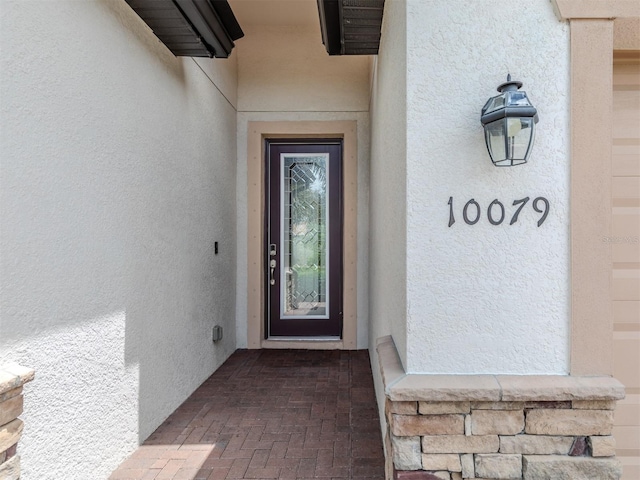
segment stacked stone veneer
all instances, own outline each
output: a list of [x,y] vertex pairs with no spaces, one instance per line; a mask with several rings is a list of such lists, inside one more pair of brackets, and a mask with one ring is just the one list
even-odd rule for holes
[[14,364],[0,367],[0,480],[16,480],[20,478],[20,460],[17,454],[17,446],[23,431],[23,422],[17,417],[23,412],[23,385],[34,378],[34,371]]
[[624,396],[624,387],[612,377],[465,375],[407,375],[403,371],[392,341],[387,337],[378,342],[378,350],[386,397],[387,438],[386,442],[387,478],[401,480],[521,479],[532,480],[565,479],[569,480],[592,479],[619,479],[622,473],[621,466],[615,458],[615,439],[611,436],[616,401]]

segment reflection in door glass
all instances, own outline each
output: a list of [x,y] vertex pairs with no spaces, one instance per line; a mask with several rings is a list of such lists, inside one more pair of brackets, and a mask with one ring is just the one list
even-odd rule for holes
[[328,304],[328,263],[327,212],[328,208],[327,181],[328,154],[282,154],[282,209],[281,214],[282,222],[281,243],[284,247],[282,256],[281,283],[283,290],[281,297],[281,311],[283,316],[313,318],[327,318]]

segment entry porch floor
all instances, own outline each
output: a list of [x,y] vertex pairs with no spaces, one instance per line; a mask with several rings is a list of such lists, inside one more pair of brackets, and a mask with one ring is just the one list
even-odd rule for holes
[[110,480],[138,479],[151,480],[293,479],[384,480],[384,457],[368,351],[270,350],[238,350],[210,377],[110,476]]

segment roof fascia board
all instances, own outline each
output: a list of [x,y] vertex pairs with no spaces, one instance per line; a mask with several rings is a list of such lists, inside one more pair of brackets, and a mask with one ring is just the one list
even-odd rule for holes
[[619,18],[640,17],[640,3],[636,0],[551,0],[556,14],[560,20],[575,19],[592,19],[601,18],[608,19]]

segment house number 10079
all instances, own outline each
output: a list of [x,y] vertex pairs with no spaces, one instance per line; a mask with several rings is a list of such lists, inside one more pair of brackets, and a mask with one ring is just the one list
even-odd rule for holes
[[[462,215],[465,223],[469,225],[475,225],[480,220],[482,212],[480,205],[472,198],[463,206]],[[504,222],[506,215],[506,211],[504,206],[497,198],[487,207],[487,220],[493,225],[499,225]],[[547,217],[549,212],[550,206],[549,200],[544,197],[536,197],[531,204],[535,211],[542,214],[536,225],[539,227],[543,224]],[[517,222],[520,213],[531,198],[526,197],[525,198],[513,201],[513,206],[517,207],[514,212],[509,223],[510,226]],[[453,197],[450,197],[448,202],[449,208],[449,221],[448,226],[450,227],[456,222],[454,214]],[[540,203],[544,205],[540,209]]]

